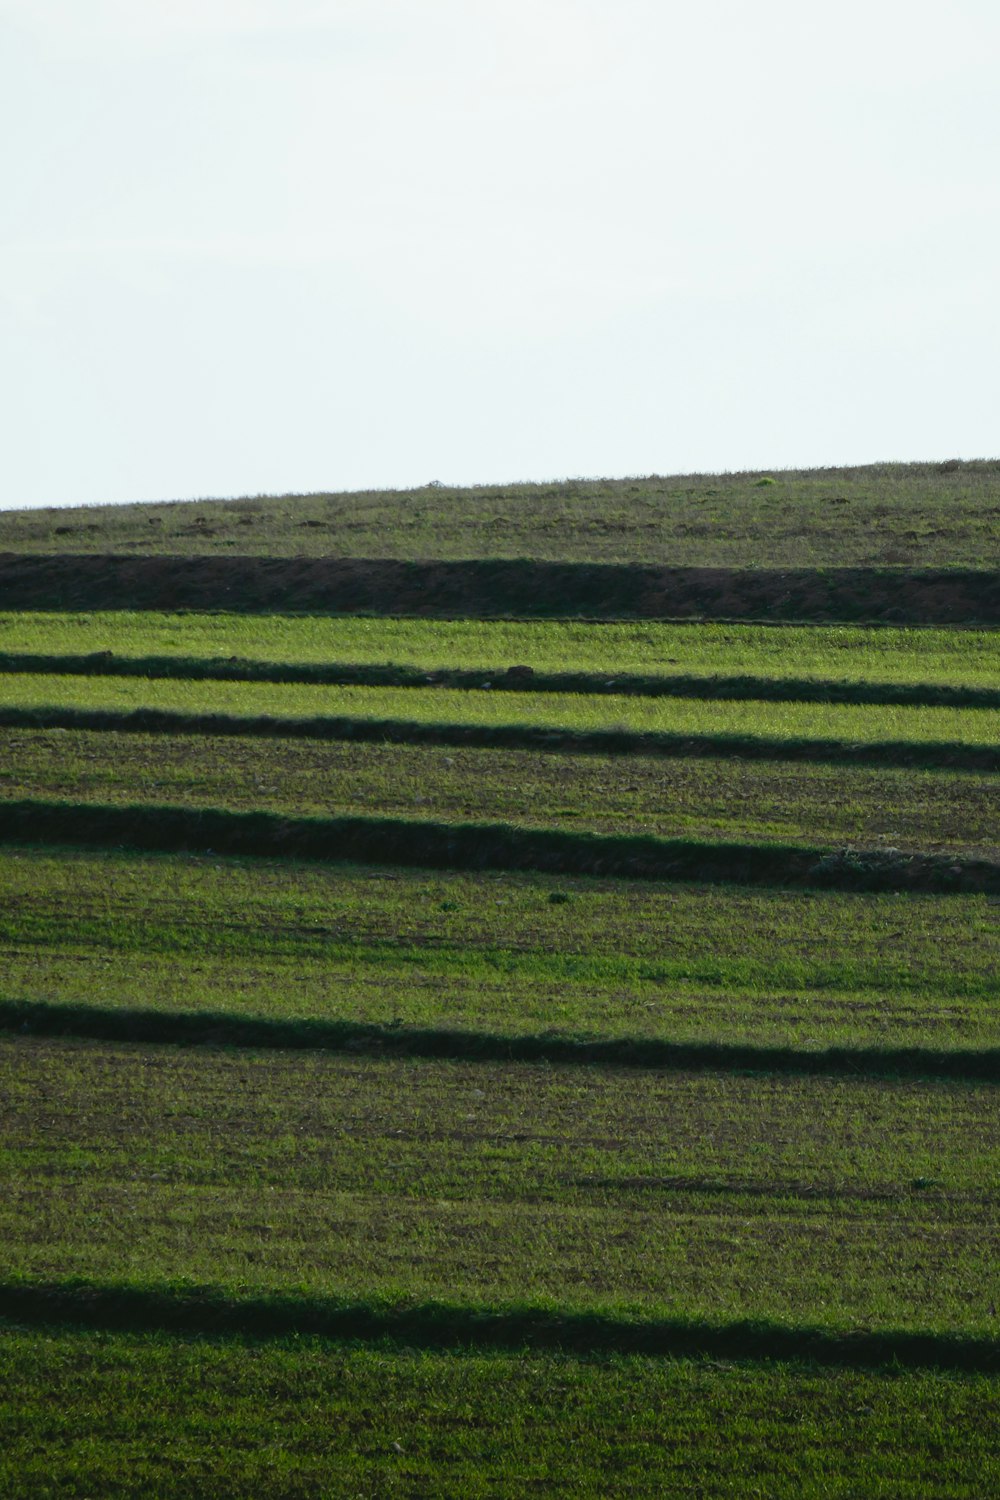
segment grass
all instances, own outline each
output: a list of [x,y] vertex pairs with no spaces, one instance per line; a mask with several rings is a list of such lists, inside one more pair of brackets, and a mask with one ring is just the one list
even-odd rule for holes
[[0,843],[216,854],[226,857],[295,859],[333,864],[357,862],[435,870],[528,871],[574,876],[599,875],[658,881],[860,891],[919,891],[948,895],[973,892],[1000,896],[1000,864],[880,849],[836,850],[816,846],[658,838],[647,835],[606,835],[556,828],[532,829],[510,825],[385,818],[293,818],[270,812],[168,806],[24,801],[0,803]]
[[641,1317],[774,1320],[778,1325],[993,1335],[998,1150],[995,1088],[964,1085],[568,1070],[511,1064],[498,1069],[462,1063],[174,1050],[18,1038],[0,1046],[7,1114],[1,1158],[0,1272],[41,1280],[209,1281],[230,1294],[280,1289],[308,1296],[439,1298],[472,1305],[549,1300],[554,1307]]
[[484,690],[458,693],[445,689],[307,686],[296,684],[209,682],[40,674],[0,674],[0,705],[23,710],[57,707],[128,712],[148,708],[188,714],[228,714],[236,717],[329,718],[495,727],[512,726],[565,730],[713,736],[749,736],[771,740],[822,739],[864,744],[891,741],[919,745],[962,744],[995,748],[1000,742],[995,710],[874,705],[777,703],[557,693],[525,693]]
[[1000,843],[994,824],[997,779],[990,775],[774,762],[707,761],[633,756],[585,756],[502,749],[371,743],[360,750],[349,742],[53,730],[0,730],[0,793],[6,800],[49,798],[108,803],[160,803],[250,811],[261,806],[295,815],[382,815],[423,819],[497,821],[536,827],[564,826],[606,833],[633,831],[671,837],[724,838],[899,848],[997,859]]
[[378,1057],[399,1056],[506,1064],[512,1062],[653,1069],[663,1072],[743,1072],[789,1076],[947,1080],[996,1084],[1000,1081],[1000,1048],[932,1048],[917,1046],[770,1046],[757,1043],[677,1042],[654,1037],[583,1038],[548,1030],[533,1034],[428,1026],[406,1026],[397,1017],[385,1025],[348,1019],[284,1018],[206,1010],[174,1010],[22,1000],[0,1002],[0,1030],[39,1037],[72,1037],[110,1042],[342,1052]]
[[855,468],[773,472],[774,485],[761,486],[759,474],[694,475],[479,487],[281,497],[5,513],[0,516],[0,550],[297,556],[392,557],[415,559],[522,558],[748,567],[841,566],[875,563],[886,566],[979,567],[997,552],[1000,530],[997,462],[980,461],[954,464],[881,464]]
[[0,856],[0,940],[6,1000],[270,1018],[285,1021],[309,1019],[511,1035],[786,1046],[995,1048],[1000,1042],[995,1006],[1000,937],[994,900],[983,896],[853,895],[832,891],[795,892],[525,875],[444,874],[359,867],[326,868],[275,861],[7,849]]
[[234,656],[269,663],[383,665],[389,663],[428,670],[482,669],[488,675],[522,663],[539,672],[682,675],[729,678],[743,676],[779,680],[795,677],[843,682],[955,685],[1000,687],[1000,633],[984,630],[867,628],[852,626],[785,626],[564,621],[375,619],[371,618],[108,611],[91,613],[13,612],[0,613],[0,651],[58,656],[110,651],[121,657],[165,656],[224,660]]
[[996,1429],[997,1383],[984,1377],[842,1371],[827,1373],[791,1366],[768,1369],[637,1358],[584,1361],[557,1355],[431,1354],[394,1349],[341,1348],[313,1338],[260,1343],[52,1330],[43,1337],[11,1329],[0,1336],[5,1442],[0,1462],[0,1485],[11,1500],[77,1494],[221,1497],[260,1492],[289,1500],[320,1493],[474,1497],[531,1492],[564,1496],[653,1495],[800,1497],[859,1494],[896,1500],[977,1500],[1000,1482]]
[[[741,887],[701,882],[320,865],[282,859],[46,849],[36,843],[0,849],[0,1421],[0,1490],[26,1494],[705,1494],[981,1495],[999,1478],[996,1231],[1000,1176],[997,902],[987,895]],[[392,819],[429,859],[441,838],[484,858],[484,818],[536,831],[546,859],[565,830],[764,845],[860,847],[995,856],[993,776],[909,767],[682,760],[507,748],[141,733],[0,729],[0,796],[32,800],[35,838],[69,839],[101,803],[117,804],[115,844],[135,838],[164,801],[200,812],[178,823],[226,832],[211,810]],[[998,688],[998,637],[986,632],[390,621],[159,615],[47,616],[0,616],[0,651],[248,659],[597,673],[644,672],[719,681],[741,674],[797,692],[824,682]],[[821,737],[851,753],[918,754],[909,745],[997,746],[995,717],[974,709],[684,700],[471,689],[339,688],[78,677],[4,677],[6,703],[169,707],[191,713],[339,715],[423,725],[589,729],[606,724],[678,736],[745,735],[788,751]],[[428,490],[407,516],[396,497],[296,503],[274,524],[267,503],[149,509],[86,520],[62,513],[63,545],[141,551],[140,526],[177,551],[175,520],[196,549],[270,550],[336,550],[336,537],[417,548],[447,525],[455,548],[485,533],[500,497],[471,497],[459,529],[451,496]],[[642,547],[700,547],[698,525],[746,538],[771,536],[769,556],[823,563],[842,539],[812,475],[758,487],[742,478],[700,498],[626,491],[588,553],[591,493],[555,496],[532,547],[567,500],[566,555],[614,556],[628,507],[660,507]],[[863,558],[899,567],[991,556],[993,469],[845,474],[843,493]],[[17,535],[45,548],[53,518],[32,518]]]

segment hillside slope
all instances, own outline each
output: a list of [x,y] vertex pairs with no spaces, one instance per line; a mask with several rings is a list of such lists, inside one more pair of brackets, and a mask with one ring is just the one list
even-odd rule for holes
[[454,488],[433,484],[415,490],[298,495],[0,513],[0,552],[236,555],[414,560],[507,559],[719,568],[883,567],[898,568],[989,568],[1000,543],[1000,459],[935,464],[891,464],[798,471],[591,480]]

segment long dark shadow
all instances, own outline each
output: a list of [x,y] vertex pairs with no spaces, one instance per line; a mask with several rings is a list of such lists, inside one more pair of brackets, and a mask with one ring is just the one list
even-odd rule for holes
[[392,559],[190,554],[5,553],[0,553],[0,596],[4,608],[44,610],[209,610],[461,618],[695,619],[994,626],[1000,623],[1000,572],[985,569],[872,567],[762,569],[497,559],[416,562]]
[[366,1023],[351,1020],[283,1019],[204,1011],[163,1012],[151,1009],[9,999],[0,1001],[0,1031],[39,1037],[63,1037],[134,1043],[272,1049],[322,1050],[380,1057],[399,1056],[479,1062],[541,1062],[573,1066],[596,1066],[672,1071],[704,1071],[894,1079],[943,1079],[1000,1084],[1000,1049],[934,1049],[915,1047],[832,1047],[817,1049],[720,1042],[674,1042],[666,1039],[625,1036],[600,1039],[546,1034],[516,1034],[455,1028]]
[[552,874],[859,891],[1000,892],[1000,865],[993,862],[882,850],[856,851],[794,845],[723,842],[524,828],[508,824],[455,823],[376,817],[294,817],[271,813],[145,804],[109,805],[26,799],[0,803],[0,843],[116,848],[158,852],[205,852],[222,855],[415,866],[434,869],[528,871]]
[[302,1335],[341,1341],[386,1343],[435,1350],[554,1350],[590,1357],[613,1354],[796,1363],[845,1368],[923,1368],[994,1373],[1000,1370],[1000,1341],[982,1336],[889,1329],[881,1332],[828,1330],[811,1326],[789,1326],[766,1320],[746,1320],[720,1324],[692,1319],[631,1316],[526,1305],[497,1306],[430,1301],[411,1304],[317,1296],[271,1294],[236,1298],[217,1288],[74,1282],[0,1282],[0,1318],[22,1326],[165,1334],[189,1337],[271,1339]]
[[542,752],[675,758],[768,760],[991,773],[1000,772],[1000,749],[954,741],[923,742],[903,741],[855,742],[812,737],[792,738],[729,734],[698,734],[617,730],[578,730],[517,724],[500,725],[418,722],[410,720],[355,718],[348,716],[285,717],[198,713],[144,708],[129,711],[69,708],[53,705],[28,708],[0,706],[0,727],[20,729],[66,729],[137,733],[195,734],[307,739],[369,743],[429,744],[450,747],[525,749]]
[[424,688],[433,687],[465,691],[491,687],[507,692],[692,698],[702,700],[797,702],[883,706],[935,706],[1000,709],[1000,689],[962,685],[734,675],[613,673],[592,671],[548,672],[527,667],[425,668],[395,664],[280,662],[250,659],[173,656],[125,656],[105,651],[83,654],[0,653],[0,673],[15,674],[274,683],[314,685]]

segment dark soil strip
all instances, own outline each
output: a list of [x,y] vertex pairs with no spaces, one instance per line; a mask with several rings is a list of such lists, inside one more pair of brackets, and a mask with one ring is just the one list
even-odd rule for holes
[[963,569],[907,570],[886,568],[772,569],[678,568],[639,565],[558,563],[516,559],[422,562],[370,559],[0,553],[0,608],[45,610],[182,609],[454,617],[562,617],[884,622],[897,624],[1000,625],[1000,572]]
[[986,861],[884,851],[839,851],[795,845],[734,843],[520,828],[509,824],[448,823],[372,817],[296,818],[267,813],[139,805],[123,806],[25,800],[0,803],[0,842],[108,847],[413,866],[446,869],[489,869],[682,881],[816,887],[855,890],[1000,893],[1000,865]]
[[31,730],[73,729],[106,732],[255,736],[387,744],[427,744],[448,747],[511,749],[564,754],[633,755],[648,757],[820,762],[824,763],[990,773],[1000,772],[1000,748],[956,742],[855,742],[807,737],[800,738],[729,734],[690,734],[620,730],[577,730],[521,724],[485,725],[344,717],[287,717],[202,714],[148,708],[130,711],[41,706],[37,708],[0,707],[0,727]]
[[58,654],[0,653],[0,673],[48,674],[135,678],[287,683],[348,686],[427,687],[472,690],[487,686],[509,691],[780,702],[798,702],[1000,709],[1000,689],[928,683],[899,683],[743,676],[622,674],[617,676],[592,672],[541,672],[521,664],[505,668],[425,669],[413,666],[343,663],[285,663],[244,659],[167,656],[128,657],[104,651],[93,654]]
[[274,1294],[236,1298],[214,1288],[101,1284],[76,1280],[63,1283],[0,1282],[0,1317],[19,1326],[66,1327],[215,1338],[236,1337],[262,1339],[306,1335],[341,1341],[384,1342],[425,1349],[539,1349],[600,1356],[617,1354],[758,1361],[793,1361],[822,1366],[861,1369],[900,1368],[992,1372],[1000,1371],[1000,1343],[991,1338],[903,1330],[835,1332],[813,1327],[791,1327],[762,1320],[716,1324],[681,1318],[644,1319],[528,1305],[498,1306],[430,1302],[411,1304]]
[[618,1067],[677,1072],[713,1072],[897,1079],[948,1079],[1000,1084],[1000,1049],[975,1050],[874,1047],[836,1047],[806,1051],[792,1047],[717,1043],[678,1043],[656,1038],[632,1037],[585,1039],[547,1034],[515,1035],[481,1031],[303,1019],[244,1018],[227,1012],[165,1012],[147,1009],[9,1000],[0,1001],[0,1031],[47,1037],[70,1037],[151,1045],[212,1046],[265,1049],[345,1051],[356,1055],[446,1058],[482,1063],[537,1062],[574,1066]]

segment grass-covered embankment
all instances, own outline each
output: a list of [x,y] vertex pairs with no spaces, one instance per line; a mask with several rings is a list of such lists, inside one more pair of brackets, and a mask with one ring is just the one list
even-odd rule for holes
[[537,871],[550,874],[619,876],[635,879],[873,891],[1000,892],[1000,865],[988,860],[903,852],[893,849],[841,850],[795,844],[659,838],[651,835],[617,835],[509,825],[366,817],[293,818],[271,813],[149,804],[111,804],[28,801],[0,802],[0,842],[286,858],[336,863],[361,862],[452,870]]
[[233,1293],[217,1285],[194,1282],[99,1281],[74,1276],[63,1281],[0,1281],[0,1314],[17,1313],[20,1329],[133,1333],[187,1337],[201,1340],[321,1338],[338,1344],[396,1346],[411,1352],[485,1353],[516,1350],[525,1355],[554,1353],[595,1361],[651,1355],[665,1361],[718,1359],[769,1368],[789,1363],[830,1370],[997,1374],[1000,1369],[1000,1344],[990,1337],[893,1329],[847,1331],[753,1319],[723,1322],[682,1316],[650,1317],[638,1309],[567,1308],[551,1302],[459,1302],[436,1298],[420,1301],[380,1293],[367,1298],[297,1292]]
[[448,1023],[435,1026],[410,1026],[397,1018],[382,1024],[351,1020],[281,1017],[235,1011],[155,1009],[109,1004],[106,996],[101,1004],[0,999],[0,1030],[38,1037],[69,1037],[108,1042],[340,1052],[358,1056],[452,1059],[484,1064],[532,1063],[652,1069],[662,1072],[715,1071],[799,1076],[973,1081],[1000,1084],[1000,1048],[975,1048],[877,1045],[817,1047],[815,1037],[805,1046],[709,1041],[679,1042],[643,1035],[599,1037],[561,1033],[551,1027],[536,1033],[474,1030]]
[[825,622],[994,627],[1000,620],[1000,574],[981,568],[824,567],[781,569],[758,567],[709,568],[476,559],[457,562],[396,562],[381,556],[365,560],[225,554],[218,557],[37,554],[0,552],[0,597],[8,610],[198,610],[288,614],[291,600],[303,614],[562,619],[624,619]]
[[583,672],[541,673],[519,665],[497,672],[489,667],[463,669],[368,665],[355,663],[301,664],[253,660],[186,657],[116,657],[112,653],[54,656],[25,653],[4,653],[0,655],[0,674],[143,678],[222,682],[269,682],[352,687],[425,688],[429,686],[464,691],[494,687],[506,692],[599,695],[775,702],[836,703],[990,709],[1000,708],[1000,688],[916,682],[854,681],[776,677],[621,674],[615,677]]
[[529,723],[423,722],[416,718],[385,719],[374,717],[287,717],[150,708],[120,709],[55,706],[0,706],[0,729],[93,731],[120,734],[207,735],[351,742],[356,745],[378,744],[433,745],[438,747],[507,749],[579,755],[613,755],[675,758],[807,761],[852,766],[901,767],[986,773],[1000,771],[1000,747],[959,741],[857,741],[809,736],[645,731],[619,728],[580,729]]
[[25,709],[56,707],[124,712],[155,708],[178,714],[228,714],[235,717],[376,719],[493,727],[522,725],[557,730],[749,736],[769,739],[824,738],[850,741],[955,742],[998,747],[997,714],[989,709],[868,704],[777,702],[606,694],[510,691],[500,683],[460,692],[429,685],[419,690],[391,687],[134,678],[42,672],[0,674],[0,704]]

